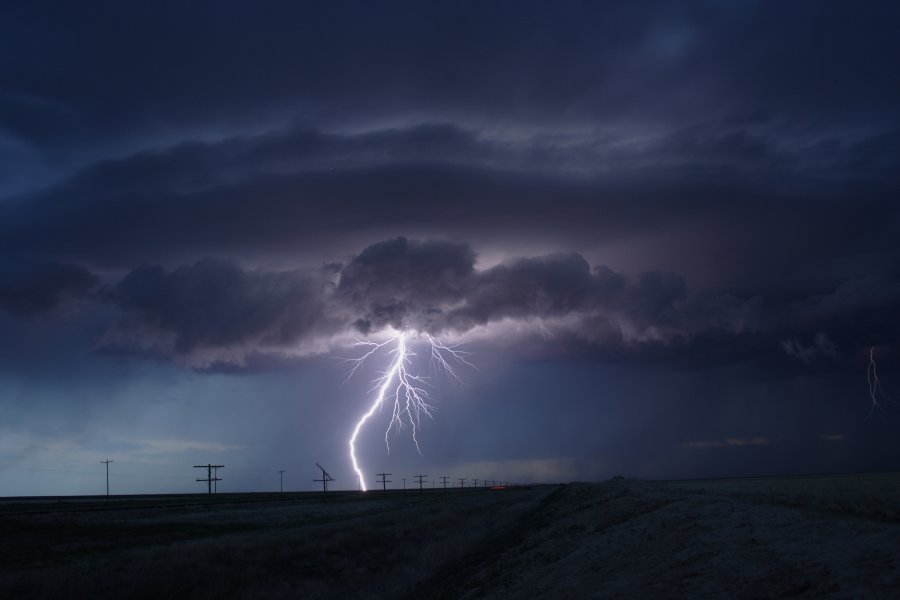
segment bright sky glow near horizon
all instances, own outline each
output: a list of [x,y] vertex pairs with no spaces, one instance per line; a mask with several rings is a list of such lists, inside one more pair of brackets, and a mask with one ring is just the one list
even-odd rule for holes
[[[202,492],[193,464],[224,463],[219,491],[276,491],[283,468],[285,489],[317,490],[318,461],[336,478],[336,490],[360,485],[348,443],[361,417],[376,408],[352,440],[368,488],[380,471],[411,479],[414,474],[519,481],[599,480],[618,474],[648,478],[707,477],[900,469],[900,150],[899,9],[895,2],[752,2],[536,3],[195,2],[124,6],[120,3],[4,3],[0,13],[0,496],[103,493],[108,458],[112,493]],[[414,350],[428,337],[468,353],[461,377],[429,377],[428,417],[416,419],[416,438],[392,420],[391,378],[382,411],[373,405],[391,356],[373,355],[345,382],[345,360],[399,332],[417,332]]]

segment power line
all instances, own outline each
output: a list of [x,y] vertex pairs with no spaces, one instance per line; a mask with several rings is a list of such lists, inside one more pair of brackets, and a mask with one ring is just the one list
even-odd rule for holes
[[427,475],[415,475],[414,477],[418,479],[420,494],[422,493],[422,486],[424,477],[427,477]]
[[387,473],[379,473],[381,474],[376,474],[382,479],[380,481],[383,485],[383,493],[386,494],[386,483],[391,482],[393,481],[391,480],[386,480],[386,476],[390,476],[393,474]]
[[447,481],[449,478],[449,476],[441,476],[440,479],[441,479],[443,484],[443,488],[446,489],[447,487]]

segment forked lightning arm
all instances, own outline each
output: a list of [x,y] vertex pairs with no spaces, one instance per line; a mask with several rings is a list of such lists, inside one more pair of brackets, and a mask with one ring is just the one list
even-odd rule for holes
[[[362,491],[368,490],[356,454],[356,441],[365,423],[384,406],[386,399],[392,399],[392,413],[385,435],[385,444],[390,452],[389,434],[392,429],[403,430],[405,420],[411,427],[412,438],[420,454],[417,435],[421,414],[432,416],[433,406],[429,405],[430,397],[424,386],[429,385],[423,377],[412,371],[412,358],[416,355],[408,347],[408,332],[403,332],[381,343],[357,340],[354,346],[368,349],[361,357],[349,360],[348,379],[375,353],[382,348],[394,345],[388,354],[391,358],[388,369],[373,382],[372,390],[378,392],[369,408],[356,423],[349,441],[350,457]],[[472,366],[465,358],[466,353],[454,345],[447,346],[426,333],[423,338],[429,346],[432,365],[435,371],[441,370],[454,380],[461,381],[452,363],[459,363]]]

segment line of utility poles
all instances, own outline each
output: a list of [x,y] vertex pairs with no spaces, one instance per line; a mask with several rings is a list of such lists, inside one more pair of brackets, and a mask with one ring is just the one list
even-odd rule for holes
[[[206,482],[208,487],[208,495],[217,493],[217,482],[221,480],[217,475],[217,470],[226,466],[208,464],[206,465],[194,465],[194,468],[207,469],[207,478],[197,478],[196,482]],[[477,489],[480,481],[483,488],[496,487],[510,487],[510,482],[474,478],[470,479],[461,477],[457,479],[460,489],[466,488],[466,483],[470,481],[472,488]],[[329,482],[337,481],[320,464],[315,463],[322,473],[322,478],[312,480],[323,484],[323,494],[327,495]],[[393,481],[386,478],[393,475],[389,473],[378,473],[376,482],[382,484],[382,492],[386,494],[387,484]],[[115,462],[111,458],[99,461],[106,466],[106,497],[109,501],[109,463]],[[423,484],[428,482],[424,480],[429,475],[414,475],[415,480],[418,484],[420,494],[423,493]],[[286,469],[276,470],[280,477],[279,491],[283,494],[283,477]],[[447,489],[450,476],[440,476],[443,490]],[[403,477],[402,482],[402,488],[405,493],[407,478]],[[436,487],[436,481],[432,481],[432,488]]]
[[112,459],[105,459],[100,461],[100,463],[105,464],[106,468],[106,501],[109,502],[109,463],[114,462]]
[[[206,464],[208,465],[194,465],[194,468],[207,469],[207,478],[197,478],[196,482],[206,482],[208,487],[208,495],[217,494],[217,482],[221,480],[217,474],[218,469],[226,467],[222,465]],[[482,481],[482,486],[486,489],[490,487],[510,487],[510,482],[502,481],[461,478],[457,478],[460,490],[466,488],[467,481],[471,481],[471,488],[478,488],[478,483]],[[322,466],[316,463],[317,467],[322,471],[322,478],[312,480],[323,484],[323,494],[327,494],[329,482],[336,481]],[[108,503],[110,497],[109,476],[109,464],[115,461],[112,459],[103,459],[98,462],[105,465],[106,475],[106,500]],[[393,481],[386,478],[393,475],[390,473],[377,473],[378,478],[377,482],[382,484],[382,491],[386,494],[387,484]],[[424,479],[429,475],[414,475],[418,484],[420,493],[423,492]],[[279,490],[283,494],[283,477],[286,470],[282,469],[275,471],[280,475]],[[448,482],[451,478],[447,476],[440,476],[442,487],[446,491]],[[405,493],[407,478],[403,477],[402,482],[402,488]],[[432,481],[433,487],[436,487],[435,482]],[[514,483],[513,486],[517,487],[519,485]]]

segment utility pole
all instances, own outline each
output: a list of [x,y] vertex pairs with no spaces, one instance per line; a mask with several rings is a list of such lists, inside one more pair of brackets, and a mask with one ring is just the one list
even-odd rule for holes
[[106,465],[106,501],[109,502],[109,463],[114,462],[114,461],[110,459],[106,459],[99,462]]
[[447,487],[447,480],[450,478],[447,476],[441,476],[440,479],[441,479],[443,484],[443,488],[446,489]]
[[379,474],[376,474],[382,479],[380,481],[383,485],[383,493],[386,494],[386,483],[391,482],[393,481],[391,480],[386,480],[386,476],[390,476],[393,474],[387,473],[383,473]]
[[403,484],[403,490],[405,493],[406,488],[405,486],[406,478],[402,478]]
[[422,492],[422,486],[424,477],[427,477],[427,475],[415,475],[417,476],[413,476],[418,479],[419,486],[420,490],[420,495]]
[[280,492],[283,493],[283,475],[285,471],[286,470],[282,469],[276,472],[278,472],[280,476]]
[[225,468],[222,466],[214,466],[213,469],[214,471],[213,476],[214,474],[213,481],[213,493],[217,495],[217,481],[220,480],[217,476],[217,469],[220,468]]
[[473,487],[477,488],[479,486],[477,486],[479,479],[473,479]]
[[224,465],[215,465],[210,464],[206,465],[195,465],[194,468],[203,468],[207,469],[208,475],[206,479],[200,478],[195,480],[199,482],[204,482],[204,481],[208,483],[208,495],[212,495],[213,491],[212,487],[213,481],[217,481],[220,479],[215,475],[213,473],[213,469],[224,468]]
[[327,483],[336,480],[318,463],[316,463],[317,467],[322,471],[322,479],[312,480],[317,482],[320,481],[323,483],[323,496],[327,496]]
[[458,481],[460,485],[460,488],[464,488],[465,486],[465,478],[458,478]]

